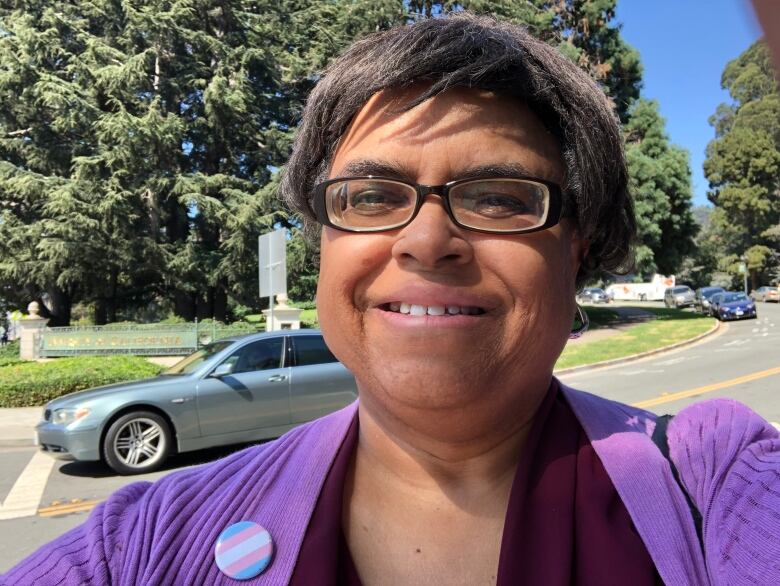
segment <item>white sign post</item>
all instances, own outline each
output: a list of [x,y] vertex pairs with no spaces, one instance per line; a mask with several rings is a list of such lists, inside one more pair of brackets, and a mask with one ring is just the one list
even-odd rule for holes
[[270,320],[267,330],[271,330],[274,325],[274,295],[286,294],[287,290],[286,255],[286,238],[284,230],[277,230],[260,236],[258,240],[259,275],[259,297],[269,297]]

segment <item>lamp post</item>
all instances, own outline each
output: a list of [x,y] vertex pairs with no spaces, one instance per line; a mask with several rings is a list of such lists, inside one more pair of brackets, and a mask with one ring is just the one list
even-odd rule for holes
[[743,286],[745,295],[749,294],[748,293],[747,270],[747,259],[745,255],[742,255],[740,258],[739,272],[743,273]]

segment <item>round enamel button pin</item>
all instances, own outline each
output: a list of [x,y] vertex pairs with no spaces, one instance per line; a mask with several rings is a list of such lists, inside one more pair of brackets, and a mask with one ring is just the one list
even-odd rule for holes
[[273,553],[273,543],[270,533],[263,527],[257,523],[250,521],[241,521],[226,528],[218,538],[215,549],[215,557],[217,565],[222,572],[229,577],[240,580],[251,579],[263,572],[270,563]]

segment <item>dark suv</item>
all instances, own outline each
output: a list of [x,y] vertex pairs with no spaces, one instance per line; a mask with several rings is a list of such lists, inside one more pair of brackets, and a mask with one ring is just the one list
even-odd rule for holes
[[687,286],[674,286],[666,289],[664,296],[664,303],[666,307],[682,308],[694,305],[695,294],[691,288]]

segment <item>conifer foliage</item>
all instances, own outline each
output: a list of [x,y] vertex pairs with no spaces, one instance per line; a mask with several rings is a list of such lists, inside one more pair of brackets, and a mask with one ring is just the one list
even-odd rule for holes
[[710,120],[717,136],[708,146],[704,170],[711,187],[708,197],[715,207],[711,215],[708,236],[710,246],[719,250],[719,269],[736,277],[740,259],[744,258],[751,277],[751,288],[776,280],[775,274],[780,263],[780,94],[766,45],[761,39],[725,67],[722,77],[722,87],[728,91],[732,99],[732,104],[721,104]]
[[[226,319],[231,303],[258,309],[256,236],[278,226],[291,228],[289,279],[293,298],[311,298],[316,284],[316,253],[300,238],[296,222],[276,199],[277,174],[286,159],[303,102],[329,60],[357,37],[420,17],[458,8],[493,14],[525,23],[593,75],[604,86],[622,120],[628,120],[642,82],[638,54],[622,40],[613,20],[616,0],[445,1],[353,0],[11,0],[0,6],[0,292],[19,307],[44,298],[52,325],[66,325],[76,301],[93,307],[97,324],[115,320],[123,308],[143,306],[153,299],[165,299],[180,317]],[[687,164],[673,148],[667,156],[682,168]],[[653,235],[647,246],[657,252],[664,243]],[[681,197],[668,197],[669,214]]]
[[625,126],[626,154],[629,170],[631,192],[634,198],[640,239],[636,251],[637,271],[647,276],[657,272],[668,275],[674,274],[680,267],[684,259],[695,250],[693,238],[698,230],[691,208],[691,175],[688,151],[670,143],[665,128],[665,124],[656,101],[641,99],[631,108],[629,121]]

